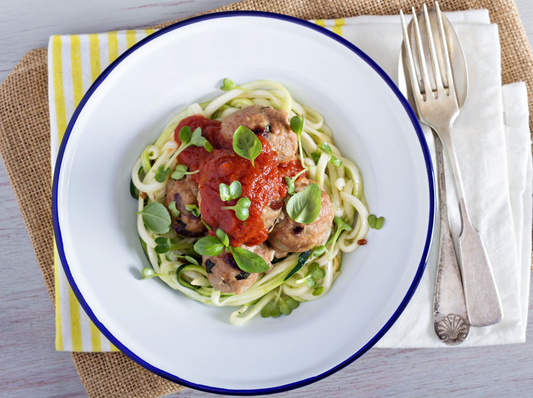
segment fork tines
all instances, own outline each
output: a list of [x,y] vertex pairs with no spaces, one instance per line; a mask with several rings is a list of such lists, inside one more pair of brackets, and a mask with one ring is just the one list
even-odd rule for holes
[[[440,94],[444,95],[448,95],[455,92],[453,77],[451,67],[447,42],[441,12],[437,1],[435,3],[437,18],[438,34],[438,42],[435,42],[435,38],[432,31],[431,23],[426,4],[423,5],[425,30],[426,36],[422,36],[417,14],[413,6],[412,9],[412,19],[413,17],[415,35],[414,39],[416,47],[411,42],[407,28],[403,11],[400,12],[403,36],[411,80],[411,84],[413,88],[413,93],[418,100],[427,101],[430,97],[437,98]],[[432,74],[431,79],[426,64],[426,59],[423,44],[423,38],[427,43],[429,50]],[[442,73],[438,55],[439,53],[443,59],[445,73]],[[414,49],[416,51],[418,63],[415,62]],[[440,51],[437,52],[437,45]],[[432,92],[432,96],[427,94]],[[418,86],[419,90],[414,89]]]

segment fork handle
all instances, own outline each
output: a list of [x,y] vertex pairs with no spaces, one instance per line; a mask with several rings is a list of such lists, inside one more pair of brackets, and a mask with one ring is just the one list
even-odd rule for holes
[[490,262],[481,235],[470,219],[466,201],[459,167],[451,138],[451,126],[446,126],[437,130],[446,150],[454,179],[459,202],[461,222],[461,232],[458,239],[459,245],[458,249],[468,316],[471,326],[479,327],[492,325],[500,322],[504,316],[499,295],[491,268]]

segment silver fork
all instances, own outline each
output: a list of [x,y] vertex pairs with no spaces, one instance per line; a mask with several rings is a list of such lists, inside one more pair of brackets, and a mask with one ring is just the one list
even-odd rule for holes
[[[422,44],[422,38],[414,6],[412,10],[415,29],[415,44],[410,43],[403,12],[400,10],[405,50],[407,55],[412,90],[420,120],[435,130],[439,136],[446,150],[454,179],[459,205],[462,228],[459,237],[459,256],[461,265],[463,284],[469,320],[472,326],[487,326],[500,322],[503,316],[501,303],[491,270],[489,259],[480,234],[471,221],[464,192],[464,188],[451,133],[453,124],[460,111],[455,86],[441,13],[437,2],[435,2],[439,35],[437,43],[434,39],[426,6],[424,3],[424,13],[432,76],[431,82],[426,62],[426,50]],[[437,56],[437,46],[444,59],[444,74],[441,72]],[[413,54],[415,48],[418,54],[418,74],[416,69]],[[433,80],[435,87],[430,86]],[[422,86],[419,85],[419,78]]]

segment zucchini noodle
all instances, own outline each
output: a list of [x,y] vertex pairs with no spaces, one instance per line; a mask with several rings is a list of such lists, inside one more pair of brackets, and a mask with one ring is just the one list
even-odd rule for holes
[[[288,278],[298,262],[300,253],[293,253],[274,264],[270,271],[259,275],[255,282],[242,294],[225,294],[213,288],[207,277],[207,271],[201,266],[191,264],[184,258],[195,254],[192,248],[197,238],[183,238],[172,231],[159,235],[145,227],[141,214],[137,214],[137,228],[146,256],[157,276],[172,288],[179,291],[188,298],[213,306],[231,306],[239,308],[231,314],[229,321],[235,325],[241,325],[258,315],[268,304],[291,298],[298,303],[319,299],[328,293],[341,273],[342,254],[356,250],[368,233],[369,227],[368,218],[369,212],[364,195],[364,187],[362,175],[356,164],[342,155],[333,142],[333,132],[319,112],[297,102],[285,87],[275,81],[259,80],[238,86],[207,102],[200,104],[194,103],[171,118],[156,141],[144,149],[132,168],[131,178],[134,186],[139,191],[137,211],[141,212],[145,206],[153,202],[164,203],[170,174],[161,182],[156,181],[156,172],[161,165],[174,171],[180,151],[174,137],[174,131],[180,122],[188,116],[199,115],[220,121],[243,107],[259,104],[287,111],[290,118],[294,116],[305,116],[305,122],[297,157],[307,169],[308,177],[318,182],[329,194],[334,215],[353,228],[337,232],[341,225],[333,223],[325,248],[320,255],[312,254],[300,269]],[[164,237],[171,240],[174,250],[165,254],[158,254],[155,250],[157,237]],[[333,155],[343,163],[338,167],[330,162],[330,155],[319,149],[323,143],[328,143]],[[319,268],[321,278],[307,284],[310,274],[310,267]]]

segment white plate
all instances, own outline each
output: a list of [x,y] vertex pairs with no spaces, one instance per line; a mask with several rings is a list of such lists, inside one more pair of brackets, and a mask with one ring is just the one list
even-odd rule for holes
[[[314,382],[349,364],[377,342],[403,311],[422,276],[430,244],[434,214],[433,174],[425,140],[410,107],[384,72],[360,50],[331,32],[296,18],[266,13],[236,12],[202,16],[165,28],[137,44],[106,69],[84,97],[71,120],[62,143],[54,175],[53,202],[54,229],[63,266],[77,298],[94,322],[116,347],[149,370],[184,385],[213,392],[251,394],[282,391]],[[135,225],[136,202],[129,195],[130,169],[144,147],[155,140],[171,115],[190,104],[214,98],[224,76],[238,83],[267,78],[283,83],[298,101],[320,111],[335,133],[335,144],[360,165],[365,181],[365,191],[371,212],[386,217],[385,228],[368,234],[368,244],[343,258],[343,273],[329,294],[319,301],[303,304],[288,317],[257,319],[239,328],[228,323],[229,308],[214,308],[194,302],[156,280],[138,281],[139,272],[146,264]]]

